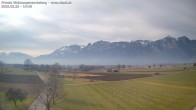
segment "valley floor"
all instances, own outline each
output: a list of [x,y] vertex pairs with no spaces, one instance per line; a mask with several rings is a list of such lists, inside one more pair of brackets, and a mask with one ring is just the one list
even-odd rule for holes
[[[80,82],[72,80],[62,79],[64,84],[63,88],[64,92],[63,91],[64,96],[59,98],[56,103],[52,108],[52,110],[192,110],[196,105],[196,70],[191,70],[189,71],[165,72],[161,75],[149,77],[119,81],[94,82],[90,82],[87,84],[83,84]],[[136,73],[138,72],[133,72]]]

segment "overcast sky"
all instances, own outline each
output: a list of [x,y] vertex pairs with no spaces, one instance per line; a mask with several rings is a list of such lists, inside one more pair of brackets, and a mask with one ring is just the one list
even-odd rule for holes
[[196,39],[196,0],[69,0],[73,3],[70,5],[46,5],[48,6],[41,5],[33,5],[33,9],[6,9],[0,8],[0,52],[11,52],[13,51],[26,53],[35,56],[52,52],[54,50],[63,46],[74,44],[86,45],[88,43],[92,43],[99,40],[116,41],[146,40],[156,40],[164,37],[170,35],[174,37],[185,36],[189,37],[191,39]]

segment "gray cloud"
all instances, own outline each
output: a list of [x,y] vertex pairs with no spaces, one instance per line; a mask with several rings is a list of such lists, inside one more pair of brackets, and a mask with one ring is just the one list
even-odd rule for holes
[[8,30],[10,31],[1,32],[0,30],[0,48],[2,49],[17,48],[15,49],[20,48],[33,48],[35,44],[32,42],[35,42],[35,38],[34,40],[32,36],[33,34],[34,33],[19,31],[21,30]]
[[176,37],[185,35],[192,39],[195,39],[196,29],[196,21],[195,23],[196,16],[195,12],[196,8],[196,1],[194,0],[148,0],[143,1],[139,0],[126,0],[122,1],[118,0],[81,0],[83,1],[76,0],[72,0],[72,4],[65,6],[45,6],[38,10],[34,9],[27,11],[21,12],[16,10],[16,13],[20,14],[20,17],[12,16],[12,13],[6,12],[0,14],[0,50],[13,50],[14,47],[16,51],[17,50],[28,49],[36,50],[40,49],[40,55],[42,49],[47,49],[51,51],[55,49],[65,45],[76,44],[85,44],[99,40],[120,41],[118,40],[129,41],[138,39],[142,39],[155,40],[161,38],[167,35],[172,35]]
[[[196,10],[195,6],[196,2],[194,1],[188,0],[190,1],[181,1],[183,0],[177,1],[173,0],[168,3],[168,1],[157,1],[159,2],[155,5],[151,3],[151,5],[146,6],[145,13],[142,13],[143,16],[149,24],[153,26],[153,27],[163,31],[164,30],[169,33],[174,35],[177,36],[185,35],[193,39],[195,38],[196,23],[194,22],[196,18],[196,15],[194,11],[192,10]],[[143,12],[142,10],[141,12]]]

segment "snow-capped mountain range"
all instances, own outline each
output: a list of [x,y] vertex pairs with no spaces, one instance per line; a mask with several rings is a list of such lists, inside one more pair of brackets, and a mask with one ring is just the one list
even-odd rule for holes
[[[58,62],[68,64],[114,64],[118,63],[123,64],[123,63],[128,64],[134,64],[155,63],[177,63],[196,62],[196,40],[191,40],[187,37],[183,36],[184,37],[175,38],[168,36],[167,37],[155,41],[143,40],[139,40],[127,42],[122,41],[118,42],[100,41],[95,42],[91,44],[90,42],[87,46],[76,45],[64,46],[47,55],[42,55],[33,59],[41,61],[41,60],[48,61]],[[3,53],[0,53],[0,60],[4,61],[5,60],[1,59],[6,57],[6,55],[2,56]],[[26,57],[30,57],[30,56],[22,54],[21,53],[22,58]],[[13,55],[9,55],[7,56],[11,56]],[[10,58],[12,57],[7,57]]]
[[48,56],[55,57],[61,57],[63,58],[68,56],[81,57],[79,56],[86,57],[84,56],[93,57],[127,57],[146,56],[162,56],[186,58],[195,57],[196,55],[196,40],[191,40],[188,38],[184,36],[177,39],[169,36],[168,36],[164,38],[156,41],[143,40],[139,40],[128,42],[114,42],[102,41],[98,41],[92,44],[90,43],[86,46],[82,46],[76,45],[66,46],[56,50]]

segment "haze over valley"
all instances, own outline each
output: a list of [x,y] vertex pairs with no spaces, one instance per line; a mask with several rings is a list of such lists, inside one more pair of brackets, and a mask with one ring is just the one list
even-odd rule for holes
[[120,64],[135,64],[139,65],[156,64],[168,64],[173,63],[171,64],[180,63],[192,63],[196,62],[196,40],[192,40],[185,36],[177,38],[174,38],[170,36],[166,36],[168,37],[154,41],[146,40],[138,40],[127,42],[123,41],[115,42],[103,41],[99,41],[85,45],[77,45],[64,46],[60,48],[53,51],[52,53],[38,56],[39,57],[33,57],[29,55],[19,52],[4,53],[4,52],[0,53],[0,60],[5,62],[8,63],[16,63],[23,64],[24,60],[28,58],[32,59],[34,63],[41,64],[41,63],[46,64],[52,64],[56,62],[58,62],[62,64],[69,64],[74,65],[85,64],[98,65],[105,64],[103,65]]

